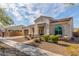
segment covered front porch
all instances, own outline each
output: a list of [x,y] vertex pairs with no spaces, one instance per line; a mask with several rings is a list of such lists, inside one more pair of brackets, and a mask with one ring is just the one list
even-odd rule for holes
[[49,27],[50,29],[49,24],[45,23],[40,23],[38,24],[34,24],[34,26],[30,26],[30,27],[24,30],[25,36],[29,35],[32,36],[38,36],[46,34],[50,34],[49,29]]
[[38,23],[40,24],[35,24],[34,28],[35,26],[34,30],[35,29],[34,35],[39,35],[50,34],[49,29],[50,29],[49,24],[45,23]]

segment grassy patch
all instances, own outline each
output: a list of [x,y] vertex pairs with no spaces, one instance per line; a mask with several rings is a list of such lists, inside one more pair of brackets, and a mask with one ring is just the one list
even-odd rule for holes
[[71,45],[67,47],[67,49],[70,53],[71,56],[78,56],[79,54],[79,46],[77,45]]

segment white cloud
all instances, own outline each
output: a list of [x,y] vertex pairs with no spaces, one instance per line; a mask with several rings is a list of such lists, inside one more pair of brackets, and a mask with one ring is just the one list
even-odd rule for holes
[[36,11],[33,11],[33,7],[35,7],[34,4],[24,4],[26,8],[26,12],[27,10],[30,15],[25,15],[25,18],[28,18],[30,21],[31,22],[33,23],[34,20],[41,15],[42,15],[42,14],[38,8]]
[[23,18],[18,11],[12,12],[13,15],[15,15],[16,18],[17,16],[17,20],[20,21],[23,19]]
[[[61,14],[60,13],[64,12],[66,10],[66,7],[67,5],[64,5],[64,4],[53,4],[53,5],[52,4],[47,4],[45,3],[45,4],[42,4],[40,3],[40,4],[22,4],[22,3],[19,3],[19,4],[2,4],[2,6],[6,7],[8,10],[9,11],[9,8],[11,8],[12,9],[12,12],[14,16],[15,16],[17,19],[15,19],[19,21],[23,20],[23,18],[26,18],[30,20],[30,22],[33,22],[37,17],[39,17],[40,15],[47,15],[48,13],[52,15],[52,17],[56,17]],[[21,12],[23,12],[22,10],[21,12],[18,12],[19,9],[21,10],[22,8],[21,7],[27,7],[25,9],[26,12],[28,12],[29,15],[25,15],[23,16],[23,15],[21,15]],[[34,12],[33,8],[36,8]],[[50,9],[49,7],[51,7]],[[20,7],[20,8],[19,7]]]
[[32,9],[33,5],[31,4],[24,4],[27,9],[29,13],[32,13]]
[[[53,17],[57,17],[60,13],[64,12],[66,10],[66,5],[63,4],[54,4],[54,5],[51,5],[51,4],[31,4],[29,5],[28,3],[27,8],[28,8],[28,12],[33,15],[32,16],[34,16],[34,17],[36,16],[36,17],[39,17],[40,15],[46,15],[46,13],[50,13]],[[36,11],[34,11],[31,9],[34,7],[36,8]],[[50,9],[50,11],[47,11],[48,9]],[[51,8],[49,8],[51,6]],[[51,12],[50,12],[51,11]],[[45,12],[46,12],[46,13]]]
[[56,4],[56,5],[51,11],[53,17],[56,17],[60,15],[61,13],[66,11],[66,6],[63,4]]

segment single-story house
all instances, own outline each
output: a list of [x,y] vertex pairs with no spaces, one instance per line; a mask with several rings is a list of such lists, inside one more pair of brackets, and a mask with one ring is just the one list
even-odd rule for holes
[[49,35],[50,34],[55,35],[68,36],[70,39],[72,37],[73,27],[73,18],[71,17],[60,19],[55,19],[51,17],[45,16],[41,16],[34,21],[35,23],[35,24],[25,27],[26,32],[27,30],[26,34],[29,35],[27,34],[38,35],[43,35],[48,34]]
[[24,36],[24,32],[23,25],[16,26],[12,25],[14,26],[9,26],[5,27],[5,36],[7,37],[11,36],[9,37],[16,36]]
[[68,36],[70,39],[72,37],[73,29],[73,18],[71,17],[60,19],[55,19],[51,17],[45,16],[41,16],[34,21],[35,23],[31,25],[27,26],[20,26],[22,25],[18,26],[10,26],[5,28],[5,35],[3,36],[21,36],[32,35],[36,36],[36,35],[40,36],[38,35],[43,35],[48,34],[49,35],[50,34],[55,35]]

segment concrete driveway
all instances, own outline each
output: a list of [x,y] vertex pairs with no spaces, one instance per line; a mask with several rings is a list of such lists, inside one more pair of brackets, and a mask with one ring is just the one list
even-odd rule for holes
[[4,43],[17,49],[20,50],[20,51],[25,53],[31,56],[62,56],[62,55],[54,53],[52,53],[48,51],[35,47],[34,46],[26,45],[22,43],[17,42],[15,41],[9,40],[5,38],[0,37],[0,41]]

